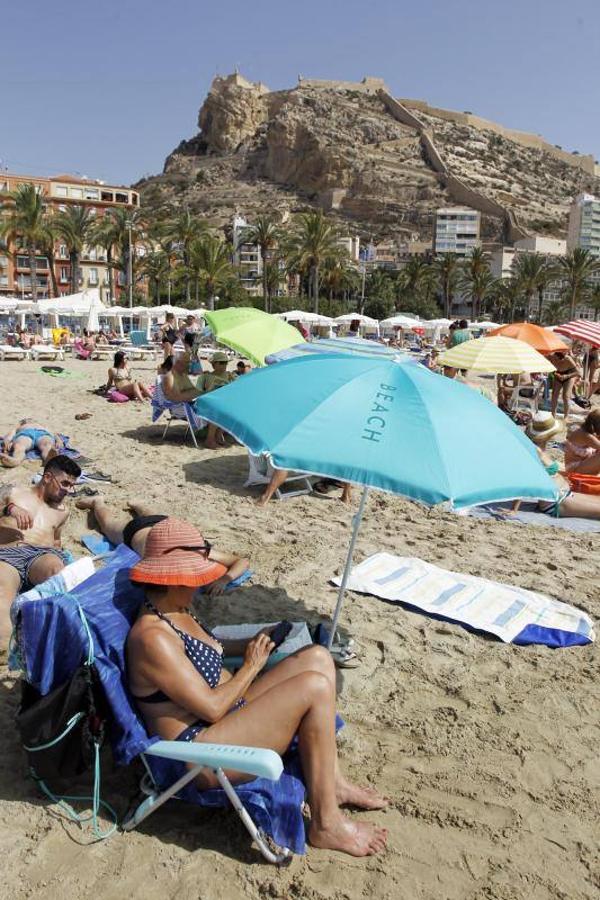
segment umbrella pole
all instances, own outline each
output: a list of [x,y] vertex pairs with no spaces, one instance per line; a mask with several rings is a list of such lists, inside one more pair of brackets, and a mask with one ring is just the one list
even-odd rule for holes
[[348,550],[346,561],[333,618],[328,645],[328,649],[331,650],[337,627],[347,583],[352,565],[353,555],[354,549],[363,515],[369,488],[365,484],[357,512],[353,518],[353,530]]

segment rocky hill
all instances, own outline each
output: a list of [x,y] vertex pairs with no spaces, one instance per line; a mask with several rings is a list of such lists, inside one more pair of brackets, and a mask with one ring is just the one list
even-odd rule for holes
[[481,210],[484,235],[492,239],[515,239],[533,231],[564,238],[569,204],[580,190],[600,193],[598,168],[591,157],[567,153],[536,136],[512,131],[472,115],[435,109],[422,102],[394,99],[381,79],[367,78],[358,83],[302,80],[293,89],[273,92],[236,74],[215,79],[198,115],[199,134],[181,143],[167,158],[162,174],[139,182],[144,207],[154,210],[183,203],[218,224],[227,225],[236,210],[250,218],[255,211],[278,208],[283,214],[312,206],[321,207],[364,235],[403,234],[424,240],[431,238],[435,207],[465,203]]

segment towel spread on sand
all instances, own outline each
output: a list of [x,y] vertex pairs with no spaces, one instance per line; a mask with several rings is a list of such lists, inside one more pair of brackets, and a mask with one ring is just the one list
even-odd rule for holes
[[[574,607],[545,595],[512,585],[500,583],[443,569],[417,558],[405,558],[380,551],[353,568],[347,585],[349,589],[413,607],[426,613],[495,635],[503,641],[519,644],[543,644],[553,647],[563,647],[591,643],[595,638],[592,621],[586,613]],[[341,578],[334,578],[333,583],[339,585]]]
[[562,529],[577,533],[600,533],[600,520],[571,517],[557,517],[538,511],[536,503],[522,502],[520,509],[516,514],[506,514],[512,506],[512,502],[472,507],[467,510],[460,510],[461,514],[477,518],[492,519],[524,525],[535,525]]

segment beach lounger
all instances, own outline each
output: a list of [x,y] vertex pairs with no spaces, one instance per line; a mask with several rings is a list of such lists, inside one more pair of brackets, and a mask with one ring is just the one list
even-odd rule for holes
[[32,345],[29,352],[32,359],[37,360],[41,359],[64,360],[64,352],[63,347],[45,344]]
[[[244,487],[256,485],[265,485],[270,482],[274,471],[273,467],[265,456],[258,456],[248,453],[249,472]],[[291,490],[276,489],[274,496],[280,500],[312,493],[312,484],[308,475],[304,473],[291,472],[283,485],[293,485]]]
[[29,358],[29,352],[23,348],[14,346],[7,344],[0,344],[0,360],[3,361],[7,359],[23,360]]
[[[26,692],[44,696],[70,681],[77,671],[86,670],[95,685],[96,720],[85,712],[71,727],[89,728],[92,736],[94,776],[94,823],[97,836],[109,836],[100,831],[100,747],[105,729],[116,765],[128,766],[138,758],[144,763],[145,772],[140,789],[143,797],[120,825],[125,832],[133,829],[169,799],[182,799],[203,807],[227,807],[231,803],[265,859],[275,864],[289,860],[291,853],[305,852],[305,836],[302,809],[305,793],[295,753],[288,754],[285,770],[281,759],[274,751],[249,747],[167,740],[149,737],[131,699],[126,679],[124,650],[128,632],[137,615],[144,593],[129,581],[127,572],[139,556],[122,544],[108,558],[104,567],[66,594],[18,603],[16,636]],[[200,792],[192,782],[203,768],[212,769],[221,787]],[[255,776],[253,780],[233,787],[224,770],[233,770]],[[43,771],[43,748],[29,750],[29,763]],[[44,783],[39,785],[52,800],[51,786]]]
[[164,376],[158,376],[156,380],[151,404],[152,408],[152,422],[155,423],[165,412],[167,416],[167,421],[160,440],[165,440],[168,429],[173,422],[187,422],[187,427],[184,440],[190,430],[194,446],[198,449],[198,445],[195,432],[205,427],[207,423],[197,415],[192,404],[188,403],[174,402],[169,401],[165,396],[162,381]]
[[156,359],[160,345],[154,344],[149,342],[145,331],[141,330],[133,330],[129,332],[129,336],[131,343],[131,348],[127,348],[137,354],[139,359],[149,358]]

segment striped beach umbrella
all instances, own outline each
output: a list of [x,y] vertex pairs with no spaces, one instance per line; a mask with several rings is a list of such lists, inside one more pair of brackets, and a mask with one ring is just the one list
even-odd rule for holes
[[579,319],[572,321],[554,328],[554,332],[565,335],[573,340],[581,341],[600,348],[600,322]]
[[528,344],[520,340],[501,336],[493,336],[464,342],[442,353],[438,358],[439,364],[457,369],[465,369],[478,372],[497,374],[544,373],[554,371],[555,367],[543,356]]

